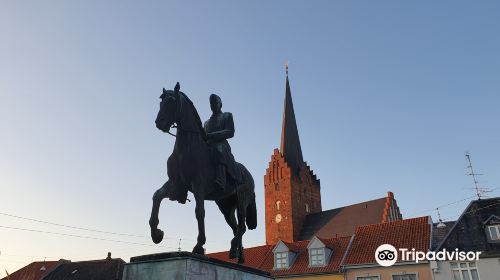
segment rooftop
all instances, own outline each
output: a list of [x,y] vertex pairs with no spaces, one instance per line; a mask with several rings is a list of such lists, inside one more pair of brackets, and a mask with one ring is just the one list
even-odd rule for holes
[[[309,244],[309,240],[295,242],[293,243],[285,243],[291,250],[297,254],[295,259],[290,268],[286,269],[274,270],[274,255],[272,251],[274,247],[273,245],[266,245],[244,249],[246,261],[244,265],[268,272],[275,276],[287,275],[310,274],[323,273],[327,272],[332,273],[340,271],[341,262],[346,252],[351,237],[339,237],[337,238],[320,239],[324,244],[333,251],[332,255],[327,265],[323,267],[309,267],[309,256],[307,246]],[[235,259],[232,260],[228,258],[228,251],[208,254],[209,257],[225,261],[235,263]]]
[[382,244],[388,244],[393,245],[396,249],[403,248],[414,248],[418,251],[428,251],[430,248],[431,232],[430,216],[421,217],[384,223],[363,226],[356,228],[355,236],[345,261],[344,265],[376,264],[374,251]]

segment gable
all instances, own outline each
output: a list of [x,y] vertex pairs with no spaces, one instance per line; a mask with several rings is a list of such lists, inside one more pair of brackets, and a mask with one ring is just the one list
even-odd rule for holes
[[485,222],[492,222],[495,218],[500,216],[500,198],[491,198],[472,201],[464,211],[438,247],[437,250],[447,249],[448,250],[453,250],[457,249],[465,251],[482,251],[481,257],[495,257],[500,256],[500,243],[492,243],[488,241],[488,236],[486,230],[486,226]]
[[308,249],[315,248],[324,248],[325,246],[325,245],[320,239],[315,236],[314,236],[309,243],[307,247]]
[[495,215],[491,215],[484,223],[486,225],[493,225],[500,224],[500,218]]
[[274,252],[272,253],[283,252],[289,252],[290,250],[288,246],[282,241],[280,240],[276,245],[272,251]]

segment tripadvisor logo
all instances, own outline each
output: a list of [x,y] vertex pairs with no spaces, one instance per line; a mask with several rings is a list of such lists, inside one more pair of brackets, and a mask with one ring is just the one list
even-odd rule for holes
[[479,260],[479,257],[482,252],[478,251],[477,252],[471,251],[468,252],[457,249],[450,251],[444,249],[440,251],[430,251],[426,252],[413,249],[401,248],[398,250],[393,246],[389,244],[383,244],[378,247],[375,252],[375,259],[379,265],[386,267],[394,265],[398,260],[404,262],[414,262],[418,263],[422,261],[475,261]]
[[391,266],[395,264],[398,258],[398,254],[396,248],[393,246],[389,244],[384,244],[379,246],[376,250],[375,254],[375,258],[378,264],[385,267]]

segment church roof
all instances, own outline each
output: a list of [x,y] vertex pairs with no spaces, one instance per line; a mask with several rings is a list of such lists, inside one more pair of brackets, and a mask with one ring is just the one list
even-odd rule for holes
[[[337,236],[351,236],[355,231],[356,227],[371,224],[377,224],[386,221],[390,221],[385,216],[392,203],[396,209],[397,207],[393,194],[390,191],[387,197],[368,201],[333,209],[307,215],[305,219],[299,236],[299,240],[307,240],[315,236],[322,238],[329,238]],[[395,220],[401,219],[400,214],[397,212]]]
[[286,86],[286,90],[285,95],[283,116],[282,131],[280,150],[281,153],[292,170],[292,172],[296,173],[303,161],[302,153],[298,131],[294,110],[291,93],[288,76],[288,69],[287,67]]

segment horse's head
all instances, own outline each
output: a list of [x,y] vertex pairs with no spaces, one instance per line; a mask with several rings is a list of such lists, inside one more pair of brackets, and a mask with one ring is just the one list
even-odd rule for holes
[[163,92],[160,98],[160,109],[157,115],[155,122],[157,128],[164,132],[168,132],[173,125],[178,122],[179,114],[179,109],[181,105],[180,94],[179,92],[180,86],[178,82],[173,90],[165,90],[163,87]]

